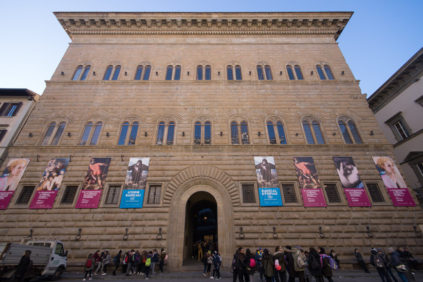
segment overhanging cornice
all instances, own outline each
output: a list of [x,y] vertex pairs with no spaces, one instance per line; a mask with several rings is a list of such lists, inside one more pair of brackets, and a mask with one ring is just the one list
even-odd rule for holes
[[214,12],[206,13],[189,13],[183,12],[179,13],[131,12],[54,12],[57,18],[71,39],[75,35],[114,34],[137,35],[166,35],[170,34],[181,35],[260,35],[303,34],[332,36],[336,40],[339,36],[352,15],[352,12],[291,12],[255,13],[237,12],[229,13]]

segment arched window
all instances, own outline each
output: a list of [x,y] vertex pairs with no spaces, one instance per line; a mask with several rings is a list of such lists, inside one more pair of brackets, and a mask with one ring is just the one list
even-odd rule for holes
[[78,80],[83,68],[82,64],[81,66],[80,64],[75,71],[74,74],[74,75],[72,79],[72,80],[76,81],[74,80]]
[[258,80],[264,80],[264,76],[263,69],[262,65],[257,65],[257,70]]
[[348,126],[356,143],[358,144],[362,144],[362,140],[359,134],[354,122],[351,120],[348,121]]
[[161,145],[163,144],[164,134],[165,127],[165,123],[164,122],[160,122],[158,126],[158,128],[157,139],[156,144]]
[[173,67],[172,65],[168,65],[167,68],[166,74],[166,78],[164,79],[168,80],[172,80]]
[[142,73],[143,69],[143,66],[141,65],[139,65],[136,70],[135,78],[133,79],[137,80],[141,80]]
[[66,124],[65,122],[61,122],[59,125],[57,130],[51,143],[51,145],[57,145],[64,130]]
[[126,138],[129,126],[129,123],[128,122],[124,122],[122,125],[120,135],[118,142],[118,145],[125,145]]
[[118,80],[119,75],[121,67],[120,65],[119,65],[115,67],[115,70],[113,75],[112,80]]
[[197,67],[197,80],[203,80],[203,66],[199,65]]
[[269,65],[265,65],[265,69],[266,77],[267,80],[271,80],[273,79],[271,71],[271,67]]
[[51,122],[49,126],[43,139],[42,144],[43,145],[48,145],[49,142],[55,128],[56,124],[55,122]]
[[194,144],[201,144],[201,124],[198,120],[195,124],[194,133]]
[[167,145],[173,145],[174,141],[175,122],[171,121],[173,122],[169,122],[167,138]]
[[321,66],[320,65],[316,65],[316,67],[320,80],[326,80],[326,78],[325,74],[324,74]]
[[180,65],[176,65],[175,67],[175,71],[174,80],[180,80],[181,72],[181,67]]
[[277,129],[279,137],[280,144],[287,144],[287,142],[285,134],[283,125],[281,121],[278,121],[277,124]]
[[112,65],[109,65],[106,70],[105,75],[104,74],[103,80],[110,80],[110,77],[112,73],[113,67]]
[[298,80],[303,80],[303,77],[301,69],[299,65],[295,65],[294,67],[296,75]]
[[238,127],[238,125],[236,121],[233,121],[231,124],[231,138],[232,144],[239,144]]
[[267,121],[267,125],[269,140],[270,144],[276,144],[276,139],[273,123],[272,121]]
[[205,79],[207,80],[211,80],[211,67],[210,65],[206,65],[205,68]]
[[286,67],[289,79],[290,80],[295,80],[295,77],[293,72],[292,67],[291,65],[287,65]]
[[205,123],[204,130],[204,144],[211,144],[211,123],[210,121],[206,121]]
[[88,64],[85,68],[80,80],[82,80],[80,81],[86,80],[87,77],[91,66],[89,65]]
[[95,145],[99,142],[98,141],[100,134],[102,126],[102,122],[97,122],[97,124],[95,126],[94,132],[91,139],[90,145]]
[[133,122],[131,131],[129,140],[128,141],[128,145],[135,145],[136,137],[137,137],[138,127],[138,122]]
[[93,122],[88,122],[85,126],[83,134],[81,140],[80,145],[85,145],[87,142],[90,135],[91,129],[93,124],[91,123]]
[[324,69],[326,73],[327,78],[330,80],[334,80],[334,76],[333,75],[330,67],[328,66],[330,65],[324,65]]
[[338,124],[340,129],[345,142],[345,143],[350,144],[352,144],[353,143],[349,133],[345,124],[344,121],[340,120],[339,119]]
[[235,68],[236,80],[242,80],[242,76],[241,67],[238,65],[236,65]]
[[241,138],[242,144],[249,144],[249,140],[248,127],[248,123],[246,121],[242,121],[241,124]]
[[342,117],[338,119],[338,124],[341,131],[341,133],[346,144],[351,144],[355,143],[358,144],[362,144],[362,140],[360,136],[353,120],[347,117]]
[[145,68],[143,79],[144,80],[149,80],[151,70],[151,66],[150,65],[146,65]]
[[325,144],[325,143],[321,130],[319,122],[315,120],[312,120],[308,118],[307,118],[302,121],[304,131],[306,136],[307,143],[310,144]]
[[227,80],[233,80],[233,67],[230,65],[228,65],[227,68]]

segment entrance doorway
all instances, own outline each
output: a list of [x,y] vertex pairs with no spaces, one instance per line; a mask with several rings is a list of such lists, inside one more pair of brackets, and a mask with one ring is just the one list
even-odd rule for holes
[[217,206],[215,198],[209,192],[196,192],[188,200],[186,206],[186,211],[184,249],[184,264],[189,264],[199,260],[198,256],[203,252],[197,250],[203,245],[203,249],[205,247],[212,250],[217,249],[218,244],[218,240],[217,236],[218,232],[217,211]]

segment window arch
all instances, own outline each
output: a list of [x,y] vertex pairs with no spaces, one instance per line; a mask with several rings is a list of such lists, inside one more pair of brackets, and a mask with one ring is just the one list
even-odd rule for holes
[[239,123],[236,121],[232,121],[231,124],[231,143],[234,144],[249,144],[249,136],[248,125],[247,121],[244,120]]
[[92,66],[89,65],[85,66],[85,68],[80,80],[82,80],[80,81],[86,80],[87,77],[89,73],[89,71],[91,67]]
[[[211,123],[210,121],[206,121],[204,124],[204,126],[202,124],[200,121],[196,121],[194,125],[194,144],[211,144]],[[204,127],[204,135],[203,134],[203,126]]]
[[118,145],[125,145],[126,138],[129,126],[129,122],[124,122],[121,127],[121,130],[118,142]]
[[200,65],[198,65],[197,68],[197,80],[211,80],[211,66],[209,65],[204,66]]
[[325,64],[323,67],[323,69],[321,65],[316,65],[316,68],[320,79],[322,80],[326,80],[326,79],[330,80],[334,80],[334,78],[333,74],[329,65]]
[[149,65],[142,66],[144,65],[142,65],[138,65],[136,71],[134,79],[137,80],[149,80],[151,70],[151,66]]
[[242,144],[249,144],[249,138],[248,127],[248,123],[246,121],[242,121],[241,124],[241,140]]
[[257,65],[257,71],[258,79],[260,80],[264,80],[264,79],[268,80],[272,80],[273,79],[271,71],[271,67],[268,65]]
[[201,144],[201,122],[197,121],[195,124],[194,129],[194,144]]
[[109,65],[106,70],[105,74],[103,78],[103,80],[110,80],[110,76],[111,76],[113,70],[113,66],[111,65]]
[[232,65],[228,65],[227,68],[227,80],[233,80],[233,67]]
[[341,133],[346,144],[351,144],[355,143],[358,144],[362,144],[362,140],[355,124],[353,120],[347,117],[340,117],[338,120],[338,125],[340,129]]
[[[175,67],[172,65],[168,65],[167,67],[165,80],[180,80],[181,74],[181,67],[180,65],[176,65]],[[173,69],[175,69],[174,73],[173,70]],[[173,79],[172,77],[173,75]]]
[[293,65],[287,65],[286,68],[289,79],[290,80],[303,80],[303,77],[301,69],[302,68],[298,65],[291,66]]
[[236,65],[235,68],[235,74],[236,80],[242,80],[242,74],[241,67],[240,65]]
[[[86,145],[91,136],[90,145],[97,145],[99,140],[100,132],[101,134],[102,125],[103,125],[101,121],[99,121],[93,126],[93,122],[89,122],[85,125],[83,134],[81,138],[80,145]],[[95,128],[94,129],[92,135],[91,135],[91,131],[93,127]]]
[[206,121],[205,123],[204,130],[204,143],[207,144],[211,144],[211,123],[210,121]]
[[303,127],[306,138],[308,144],[325,144],[324,138],[321,129],[320,124],[317,120],[309,118],[305,118],[302,122]]
[[[63,121],[58,124],[57,129],[56,128],[56,122],[51,122],[49,125],[47,130],[45,134],[41,145],[58,145],[58,144],[63,133],[64,129],[66,125],[66,122]],[[53,134],[54,132],[54,136]]]
[[[287,144],[286,136],[285,134],[285,130],[282,122],[279,120],[275,123],[273,121],[269,120],[266,122],[269,139],[269,143],[272,144]],[[275,129],[275,125],[276,123],[276,132]]]
[[232,144],[239,144],[238,126],[238,124],[236,121],[232,121],[231,124],[231,138]]
[[131,131],[128,142],[128,145],[135,145],[136,137],[137,139],[138,127],[138,122],[133,122],[132,126]]
[[72,80],[76,81],[74,80],[78,80],[82,71],[83,67],[82,65],[79,65],[76,70],[75,69],[74,75],[72,79]]
[[119,65],[118,64],[115,68],[114,74],[113,75],[112,80],[118,80],[119,74],[120,74],[121,66]]
[[127,137],[130,125],[129,122],[124,122],[121,127],[120,135],[118,141],[118,145],[126,145],[124,144],[131,145],[135,145],[136,137],[137,139],[138,127],[138,121],[137,123],[136,121],[132,123],[131,130],[128,139]]
[[[162,122],[159,122],[158,127],[156,142],[157,145],[163,145],[164,140],[166,140],[166,144],[168,145],[172,145],[174,144],[175,126],[175,122],[172,121],[168,123],[167,130],[166,129],[166,125],[164,121],[160,121]],[[167,134],[167,135],[164,134],[168,133]]]
[[303,80],[303,75],[301,69],[299,65],[295,65],[294,67],[296,75],[298,80]]

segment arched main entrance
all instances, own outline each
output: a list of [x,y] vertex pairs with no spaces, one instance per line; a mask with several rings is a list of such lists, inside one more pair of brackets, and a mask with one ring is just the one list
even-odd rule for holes
[[218,245],[218,229],[217,204],[215,198],[208,192],[201,191],[193,194],[188,200],[186,204],[186,215],[184,237],[184,263],[189,263],[198,260],[198,255],[201,255],[201,250],[199,253],[198,249],[204,249],[206,245],[208,249],[217,249]]

